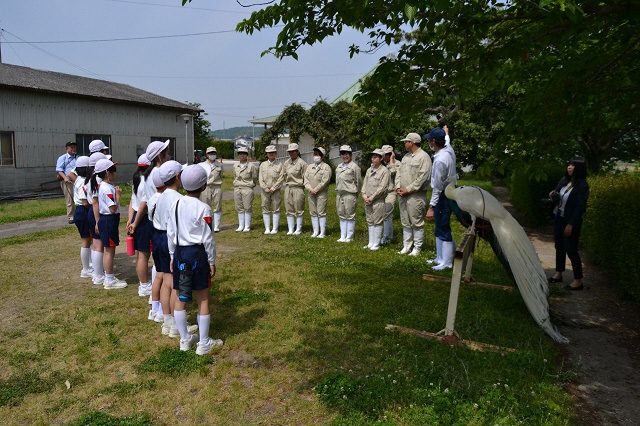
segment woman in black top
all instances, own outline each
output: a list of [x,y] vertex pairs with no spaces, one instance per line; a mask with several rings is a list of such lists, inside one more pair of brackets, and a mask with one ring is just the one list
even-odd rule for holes
[[565,269],[565,262],[567,255],[571,262],[575,280],[564,288],[571,290],[583,290],[583,279],[581,259],[578,250],[578,245],[583,215],[585,211],[589,194],[589,187],[586,181],[586,166],[583,157],[573,157],[569,163],[565,177],[560,181],[555,190],[549,194],[551,199],[557,199],[558,203],[554,210],[554,237],[556,253],[556,273],[547,280],[551,283],[563,282],[562,274]]

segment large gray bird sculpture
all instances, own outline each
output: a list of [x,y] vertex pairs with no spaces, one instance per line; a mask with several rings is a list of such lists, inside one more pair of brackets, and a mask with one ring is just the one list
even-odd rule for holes
[[486,191],[480,188],[471,186],[456,187],[450,182],[445,189],[445,194],[448,198],[456,201],[461,210],[468,212],[472,216],[473,222],[471,228],[475,228],[475,219],[480,217],[490,222],[502,251],[506,257],[513,273],[518,288],[529,311],[534,319],[553,340],[560,343],[569,343],[568,339],[560,334],[550,322],[548,300],[547,302],[548,288],[545,274],[535,249],[521,226],[507,211],[496,198]]

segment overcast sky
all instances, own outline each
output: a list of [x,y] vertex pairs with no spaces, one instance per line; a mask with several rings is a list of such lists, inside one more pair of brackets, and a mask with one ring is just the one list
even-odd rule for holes
[[[275,44],[277,29],[269,29],[251,36],[234,32],[236,24],[258,8],[244,8],[234,0],[195,0],[183,8],[180,0],[1,0],[0,17],[2,62],[11,64],[96,78],[127,84],[179,101],[199,102],[206,111],[214,129],[248,125],[248,119],[279,114],[284,107],[293,103],[301,103],[307,107],[319,98],[332,100],[373,67],[385,52],[349,58],[348,46],[354,43],[363,45],[367,37],[350,29],[320,45],[302,48],[298,62],[292,59],[277,60],[273,55],[260,56],[261,52]],[[77,41],[168,36],[218,31],[208,35],[102,42],[82,42]],[[249,0],[240,0],[244,4],[250,4]]]

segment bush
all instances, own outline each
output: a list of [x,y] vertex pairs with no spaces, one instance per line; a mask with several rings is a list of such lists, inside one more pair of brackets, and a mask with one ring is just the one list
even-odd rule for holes
[[565,174],[565,169],[558,166],[549,166],[539,170],[534,171],[527,167],[516,170],[512,173],[509,184],[510,190],[510,198],[513,205],[518,211],[524,214],[526,222],[532,226],[540,225],[548,221],[550,217],[548,209],[541,208],[541,199],[548,198],[549,192],[555,189],[556,185]]
[[640,173],[620,174],[599,176],[588,179],[590,187],[590,194],[587,211],[584,217],[581,240],[586,255],[590,261],[602,266],[624,294],[624,296],[640,301],[640,263],[636,261],[640,256],[640,247],[635,240],[640,233],[640,223],[637,218],[640,210]]
[[234,159],[234,141],[213,140],[210,146],[216,147],[217,151],[217,157],[224,159]]

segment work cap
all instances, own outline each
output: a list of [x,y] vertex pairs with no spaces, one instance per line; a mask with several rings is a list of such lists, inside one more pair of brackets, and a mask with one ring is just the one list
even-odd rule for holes
[[429,140],[434,139],[444,141],[446,135],[444,130],[443,129],[439,127],[435,127],[428,133],[424,135],[424,139]]
[[103,141],[99,140],[93,140],[89,145],[89,150],[91,153],[98,152],[105,149],[109,149],[108,148],[104,143]]
[[206,154],[213,153],[217,153],[217,151],[216,147],[211,146],[206,149]]
[[171,160],[164,163],[158,168],[158,173],[160,178],[163,183],[165,183],[169,181],[180,173],[182,169],[182,165],[178,162],[173,160]]
[[65,147],[76,146],[77,144],[76,142],[70,141],[66,143],[65,146]]
[[107,155],[104,154],[100,152],[96,152],[92,154],[91,153],[90,159],[89,166],[95,166],[97,162],[98,161],[102,159],[108,159]]
[[400,141],[404,141],[402,142],[408,141],[412,142],[415,144],[421,144],[421,138],[419,134],[415,133],[409,133],[405,138]]
[[277,150],[276,146],[272,144],[265,146],[265,151],[266,153],[273,152],[275,153]]
[[375,149],[370,153],[373,155],[379,155],[380,157],[384,157],[384,153],[385,154],[383,150],[379,148]]
[[324,158],[326,152],[324,148],[322,147],[316,147],[312,150],[315,152],[319,152]]
[[145,153],[143,153],[138,157],[138,161],[137,162],[138,166],[147,166],[151,164],[151,163]]
[[161,188],[165,186],[164,183],[160,177],[160,174],[157,169],[156,171],[151,173],[152,175],[152,179],[153,183],[156,188]]
[[288,152],[293,151],[299,150],[299,145],[296,143],[289,143],[288,146],[287,150]]
[[204,168],[195,164],[185,167],[181,175],[181,179],[183,188],[188,191],[194,191],[198,189],[207,182],[207,174]]
[[390,145],[383,145],[381,148],[384,153],[387,154],[393,153],[393,147]]
[[170,140],[166,140],[165,142],[157,141],[155,141],[151,142],[147,148],[146,153],[148,159],[152,162],[158,154],[168,147],[170,142]]
[[340,145],[339,151],[340,153],[347,152],[352,153],[352,148],[348,145],[342,145],[341,147]]
[[81,156],[77,158],[76,163],[76,167],[86,167],[90,165],[90,158],[87,156]]
[[245,147],[239,147],[238,146],[237,151],[238,154],[243,153],[248,154],[248,149]]
[[117,164],[108,159],[101,159],[100,161],[99,159],[95,165],[94,171],[96,174],[107,170],[111,167]]

